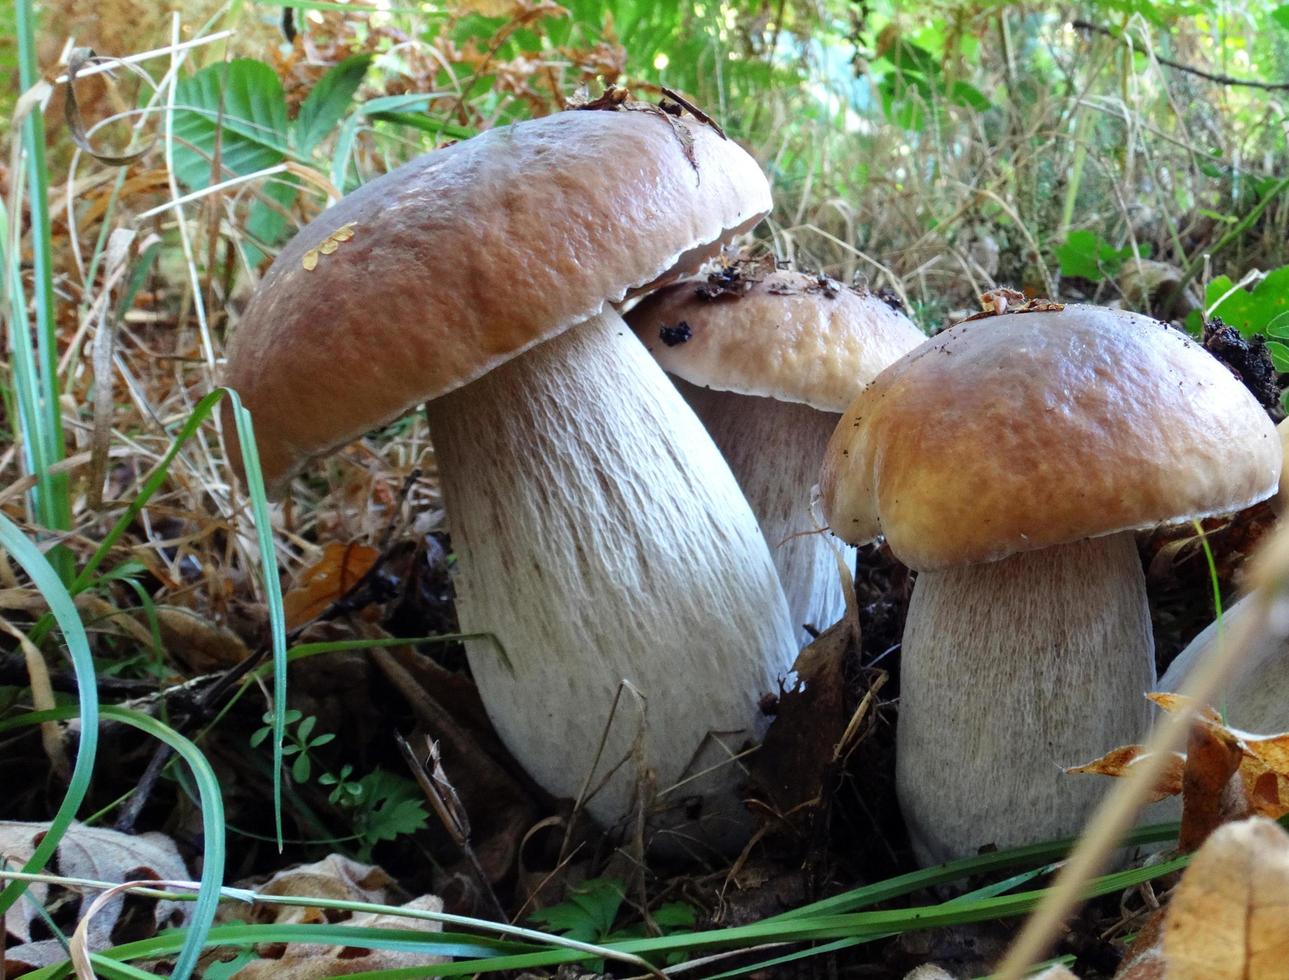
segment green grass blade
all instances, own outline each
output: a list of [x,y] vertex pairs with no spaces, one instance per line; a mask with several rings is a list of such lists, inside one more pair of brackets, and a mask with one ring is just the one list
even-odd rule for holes
[[[224,833],[225,821],[218,779],[205,757],[193,742],[151,716],[118,706],[103,706],[101,716],[135,728],[169,745],[187,764],[197,785],[203,828],[203,868],[192,919],[184,929],[175,932],[181,942],[171,951],[180,953],[172,977],[184,980],[192,974],[209,935],[220,899],[226,852]],[[76,717],[76,708],[63,707],[41,711],[29,712],[0,722],[0,732],[54,720],[65,720]],[[90,729],[86,727],[82,736],[82,742],[89,736]]]
[[103,716],[135,727],[170,746],[187,764],[196,782],[200,796],[204,840],[202,873],[198,895],[191,920],[184,931],[185,937],[172,977],[176,980],[186,980],[194,971],[214,921],[220,897],[225,860],[224,815],[218,780],[209,763],[194,743],[159,721],[147,715],[120,707],[103,707]]
[[[69,530],[73,527],[67,476],[50,473],[47,468],[64,457],[64,444],[59,396],[57,330],[53,284],[53,264],[48,199],[48,174],[45,157],[44,114],[39,110],[28,113],[22,123],[26,177],[30,202],[30,221],[37,345],[38,408],[42,421],[38,431],[43,444],[39,457],[46,468],[35,471],[40,480],[37,513],[42,524],[55,531]],[[41,82],[35,38],[35,13],[32,0],[15,0],[16,25],[20,85],[23,92]],[[71,580],[72,555],[63,548],[55,548],[50,560],[64,582]],[[14,332],[25,331],[26,316],[13,324]]]
[[[1016,847],[962,859],[902,875],[827,898],[773,917],[767,921],[783,921],[816,915],[854,911],[920,890],[977,875],[1057,860],[1068,854],[1074,843],[1074,837]],[[1168,823],[1137,828],[1125,838],[1125,846],[1174,840],[1178,831],[1178,823]]]
[[[85,631],[73,601],[57,572],[40,552],[7,517],[0,513],[0,544],[24,570],[48,604],[62,632],[76,677],[79,708],[66,708],[68,718],[79,714],[82,725],[74,766],[67,790],[47,832],[21,871],[29,873],[40,872],[52,856],[85,797],[93,771],[98,735],[99,711],[94,665]],[[24,883],[14,882],[0,892],[0,917],[19,899],[26,887]]]
[[287,658],[285,618],[266,495],[255,438],[251,413],[243,407],[236,392],[231,389],[223,388],[232,403],[234,418],[241,447],[246,485],[252,508],[263,570],[263,578],[271,632],[273,669],[273,797],[275,830],[279,851],[283,848],[282,797],[282,776],[287,690]]

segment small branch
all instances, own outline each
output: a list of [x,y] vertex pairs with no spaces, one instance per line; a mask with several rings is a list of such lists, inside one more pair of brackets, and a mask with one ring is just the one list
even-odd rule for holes
[[[1161,64],[1224,86],[1234,86],[1254,88],[1266,91],[1289,91],[1289,82],[1266,82],[1248,79],[1242,79],[1214,73],[1160,56],[1152,55]],[[1074,20],[1070,23],[1074,29],[1090,33],[1100,34],[1115,40],[1121,40],[1121,35],[1109,29],[1081,20]]]

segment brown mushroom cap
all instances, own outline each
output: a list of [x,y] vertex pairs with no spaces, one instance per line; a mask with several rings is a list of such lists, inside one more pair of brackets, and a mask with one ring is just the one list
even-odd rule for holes
[[1281,445],[1274,426],[1253,397],[1224,366],[1180,332],[1144,316],[1088,306],[1069,306],[1062,310],[1008,314],[969,321],[936,336],[886,370],[852,403],[831,439],[821,478],[823,509],[835,533],[855,544],[884,533],[897,557],[915,569],[932,569],[982,562],[1091,537],[1241,509],[1275,492],[1281,469]]
[[[772,270],[759,277],[742,280],[746,290],[719,294],[709,299],[705,281],[687,281],[671,285],[640,302],[627,319],[663,369],[695,385],[802,404],[837,414],[887,365],[925,340],[925,336],[908,318],[866,290],[849,287],[828,279],[792,271]],[[670,344],[660,336],[662,329],[687,323],[689,339]]]
[[[416,159],[353,192],[301,230],[276,259],[245,312],[232,342],[225,379],[254,415],[265,482],[277,491],[306,463],[423,402],[465,385],[500,363],[596,314],[605,306],[718,248],[720,242],[754,225],[772,207],[766,179],[751,156],[704,123],[643,111],[571,111],[494,130]],[[241,467],[232,426],[226,423],[230,459]]]

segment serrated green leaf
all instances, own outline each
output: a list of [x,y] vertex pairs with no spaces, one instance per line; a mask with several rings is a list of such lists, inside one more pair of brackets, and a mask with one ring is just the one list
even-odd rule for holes
[[307,154],[337,126],[348,110],[354,95],[361,84],[372,59],[371,54],[359,54],[343,60],[328,71],[311,90],[301,106],[294,124],[295,144],[300,153]]
[[587,881],[576,887],[571,895],[565,901],[534,913],[530,918],[544,925],[548,931],[584,942],[594,942],[610,934],[623,898],[623,884],[615,879],[598,878]]
[[176,176],[188,189],[200,189],[218,181],[212,179],[212,166],[217,143],[219,147],[220,179],[253,173],[281,162],[287,155],[287,127],[286,108],[281,82],[269,66],[255,59],[238,59],[206,67],[176,84],[173,129],[175,140],[173,156]]
[[400,800],[387,803],[370,813],[365,835],[369,841],[394,840],[399,837],[412,834],[424,828],[428,822],[428,814],[418,800]]

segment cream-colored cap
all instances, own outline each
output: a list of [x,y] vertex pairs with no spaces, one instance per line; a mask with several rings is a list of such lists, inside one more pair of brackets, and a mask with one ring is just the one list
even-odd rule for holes
[[1275,493],[1282,465],[1281,441],[1265,411],[1228,369],[1183,334],[1145,316],[1088,306],[1069,307],[989,316],[965,322],[933,338],[883,372],[851,405],[830,440],[821,476],[822,506],[833,530],[848,542],[863,542],[883,533],[899,560],[918,570],[989,561],[1095,536],[1238,510]]
[[[467,384],[492,368],[677,270],[690,271],[725,240],[757,223],[771,207],[768,183],[753,158],[706,123],[637,107],[630,111],[568,111],[494,130],[418,158],[356,190],[301,230],[276,259],[248,306],[231,343],[225,379],[253,413],[266,484],[277,493],[309,459],[326,453],[427,400]],[[231,460],[241,469],[231,424],[224,425]]]
[[709,280],[687,281],[671,285],[642,301],[626,318],[639,337],[665,370],[695,385],[805,404],[825,412],[840,413],[883,368],[924,341],[926,337],[906,316],[866,290],[849,287],[827,278],[771,268],[759,270],[755,261],[735,264],[733,278],[720,271]]

